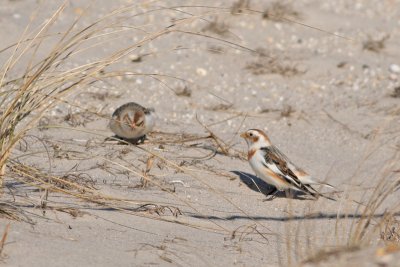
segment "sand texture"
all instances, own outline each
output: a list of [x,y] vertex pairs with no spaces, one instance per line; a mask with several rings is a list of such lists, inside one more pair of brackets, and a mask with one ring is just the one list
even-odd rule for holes
[[[5,82],[22,77],[29,67],[46,58],[72,24],[70,36],[90,25],[101,28],[97,35],[86,38],[61,60],[60,66],[44,73],[40,82],[45,85],[52,75],[61,75],[66,81],[57,90],[76,81],[61,73],[96,61],[131,46],[128,52],[102,69],[78,72],[73,75],[92,79],[62,94],[12,150],[4,179],[0,210],[11,210],[14,220],[2,211],[0,219],[0,237],[10,223],[1,251],[0,264],[7,266],[349,266],[400,266],[399,178],[400,174],[400,0],[334,1],[286,1],[284,5],[262,0],[238,1],[99,1],[71,0],[48,30],[40,46],[25,53],[5,76],[1,91],[9,90]],[[337,189],[317,188],[338,200],[314,199],[298,194],[291,198],[280,192],[274,199],[266,195],[271,188],[255,176],[246,159],[247,145],[238,135],[251,127],[266,131],[273,143],[295,163],[316,178],[334,185]],[[3,75],[7,61],[15,52],[17,42],[40,29],[64,2],[58,0],[0,0],[0,61]],[[107,126],[112,113],[118,106],[131,101],[154,108],[157,115],[156,126],[145,142],[136,146],[114,140]],[[383,196],[382,203],[370,203]],[[15,80],[16,87],[25,80]],[[108,16],[105,22],[93,23]],[[0,105],[0,115],[6,111]],[[35,110],[27,117],[39,114]]]

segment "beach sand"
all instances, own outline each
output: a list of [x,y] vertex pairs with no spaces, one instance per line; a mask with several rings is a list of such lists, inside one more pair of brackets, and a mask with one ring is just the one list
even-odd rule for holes
[[[152,31],[177,24],[184,18],[197,16],[174,31],[137,48],[106,70],[126,73],[74,89],[64,100],[46,113],[40,122],[44,129],[36,127],[29,131],[24,143],[15,147],[11,157],[47,173],[84,184],[102,194],[126,200],[105,205],[88,201],[58,192],[36,188],[6,175],[2,200],[22,210],[21,221],[0,218],[0,232],[10,223],[8,235],[2,251],[1,263],[8,266],[283,266],[303,264],[309,266],[399,266],[399,243],[387,252],[387,243],[381,239],[382,225],[361,246],[351,249],[347,246],[368,202],[381,179],[398,179],[400,140],[400,98],[394,92],[400,84],[400,51],[400,1],[295,1],[283,12],[291,20],[273,20],[270,2],[251,0],[249,9],[263,11],[270,7],[270,13],[244,12],[238,15],[231,15],[232,1],[95,1],[86,9],[88,1],[70,1],[50,33],[56,34],[43,43],[36,56],[43,57],[54,45],[58,32],[66,30],[80,14],[84,14],[74,28],[83,28],[115,9],[130,5],[130,11],[109,30],[122,33],[97,38],[106,41],[97,47],[85,44],[78,55],[71,56],[64,68],[73,68],[93,61],[102,54],[109,54],[139,41]],[[337,189],[332,195],[337,201],[323,199],[313,200],[301,195],[289,200],[283,193],[271,200],[264,193],[270,188],[255,176],[245,157],[248,148],[238,134],[251,127],[266,131],[272,142],[296,164],[318,179],[334,185]],[[114,108],[131,101],[156,109],[157,125],[145,143],[137,146],[104,140],[113,134],[106,126]],[[33,29],[54,13],[63,1],[3,0],[0,9],[0,50],[18,41],[35,11]],[[382,219],[384,212],[398,205],[398,191],[390,195],[375,212],[371,225],[376,226]],[[14,70],[15,75],[24,73],[24,63],[31,59],[28,55]],[[0,54],[3,65],[13,51],[12,47]],[[333,252],[319,257],[314,255],[321,251]],[[393,221],[393,226],[399,235],[399,224]],[[201,33],[193,36],[183,31]],[[146,173],[146,164],[152,167]],[[319,188],[329,194],[329,189]]]

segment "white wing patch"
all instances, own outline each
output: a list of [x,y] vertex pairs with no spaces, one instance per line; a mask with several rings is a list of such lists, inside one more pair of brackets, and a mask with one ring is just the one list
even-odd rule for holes
[[[267,162],[266,161],[264,157],[262,157],[262,164],[269,169],[286,180],[286,181],[294,187],[294,189],[300,190],[304,190],[300,187],[302,187],[302,183],[294,173],[292,167],[291,169],[290,165],[287,165],[288,169],[293,173],[294,177],[291,176],[282,172],[275,163]],[[281,157],[279,157],[281,155],[276,155],[280,158],[279,159],[285,162],[285,163],[289,163],[286,160]]]

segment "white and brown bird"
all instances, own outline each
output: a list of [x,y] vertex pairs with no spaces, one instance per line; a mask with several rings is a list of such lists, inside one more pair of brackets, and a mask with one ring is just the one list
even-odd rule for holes
[[244,138],[248,145],[248,160],[250,165],[258,177],[267,183],[275,187],[274,194],[277,190],[282,191],[286,191],[290,189],[303,192],[316,198],[320,196],[333,200],[332,198],[324,196],[311,186],[314,185],[322,185],[332,187],[331,185],[313,180],[312,177],[303,170],[295,165],[280,151],[272,144],[268,136],[262,131],[258,129],[251,129],[241,134],[240,136]]
[[110,121],[109,126],[113,133],[114,132],[117,137],[127,140],[134,143],[137,143],[144,140],[146,136],[153,128],[155,124],[155,116],[153,108],[146,108],[138,104],[133,102],[129,102],[121,106],[115,110]]

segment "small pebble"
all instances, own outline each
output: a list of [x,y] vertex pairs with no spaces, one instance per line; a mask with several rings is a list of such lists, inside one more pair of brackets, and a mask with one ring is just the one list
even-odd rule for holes
[[393,73],[400,73],[400,66],[396,64],[391,64],[389,67],[389,71]]
[[131,54],[133,55],[129,55],[129,60],[132,62],[141,62],[142,59],[140,55],[136,54]]
[[392,73],[389,75],[389,79],[393,81],[397,81],[398,77],[396,74]]
[[201,76],[206,76],[207,75],[207,71],[205,69],[201,68],[197,68],[196,71],[197,74]]

